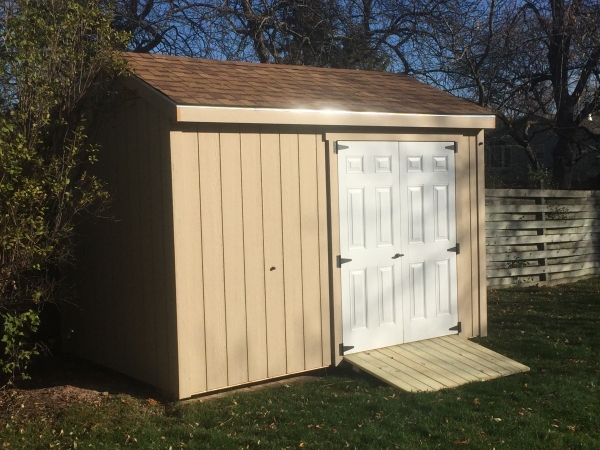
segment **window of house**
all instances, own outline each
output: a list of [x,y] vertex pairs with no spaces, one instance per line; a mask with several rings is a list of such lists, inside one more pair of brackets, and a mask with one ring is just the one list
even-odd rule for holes
[[497,146],[492,146],[489,150],[487,161],[490,168],[497,169],[509,168],[511,166],[512,156],[512,150],[511,146],[505,145],[501,145]]

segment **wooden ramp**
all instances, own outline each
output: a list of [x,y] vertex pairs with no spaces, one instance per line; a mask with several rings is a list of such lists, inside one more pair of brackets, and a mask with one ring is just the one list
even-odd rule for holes
[[447,336],[356,353],[344,356],[345,361],[385,382],[402,390],[411,392],[430,391],[456,387],[474,381],[483,381],[518,373],[529,371],[528,367],[457,335]]

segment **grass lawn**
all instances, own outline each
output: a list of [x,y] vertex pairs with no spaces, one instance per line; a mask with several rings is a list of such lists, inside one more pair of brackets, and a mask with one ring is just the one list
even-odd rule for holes
[[345,370],[332,370],[317,380],[246,393],[234,392],[222,399],[182,404],[163,404],[122,395],[112,396],[98,405],[74,404],[53,421],[39,421],[22,424],[10,424],[0,430],[0,449],[113,449],[117,448],[168,449],[229,448],[233,449],[282,448],[332,449],[345,448],[425,448],[600,449],[600,277],[578,283],[550,288],[528,288],[489,292],[489,337],[478,339],[479,343],[532,367],[530,372],[435,393],[408,394],[383,385],[372,378]]

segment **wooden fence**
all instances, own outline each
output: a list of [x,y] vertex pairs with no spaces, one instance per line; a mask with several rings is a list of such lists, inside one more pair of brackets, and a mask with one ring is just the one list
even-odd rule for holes
[[486,229],[487,285],[496,288],[513,286],[550,285],[570,282],[600,273],[600,191],[529,190],[516,189],[486,189]]

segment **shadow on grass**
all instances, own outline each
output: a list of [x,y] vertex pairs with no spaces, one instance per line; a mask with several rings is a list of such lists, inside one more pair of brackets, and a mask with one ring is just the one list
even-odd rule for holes
[[96,391],[104,393],[128,395],[135,398],[150,398],[167,400],[158,389],[135,379],[69,354],[59,354],[55,355],[40,356],[31,363],[29,372],[32,379],[26,380],[20,380],[15,383],[16,388],[23,390],[32,390],[53,388],[65,386],[71,386],[81,389]]

